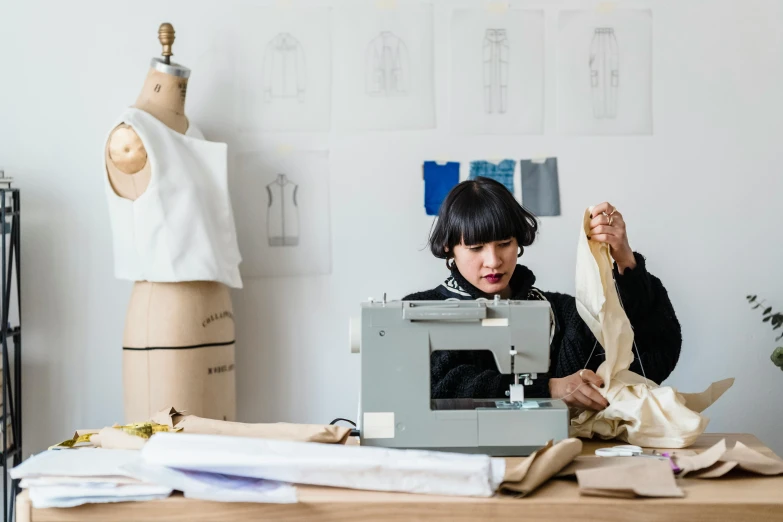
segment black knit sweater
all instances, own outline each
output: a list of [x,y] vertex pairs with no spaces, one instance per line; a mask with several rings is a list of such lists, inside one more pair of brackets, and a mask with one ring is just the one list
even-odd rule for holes
[[[625,310],[633,328],[636,345],[641,358],[641,366],[635,349],[631,370],[642,375],[642,365],[646,377],[659,384],[671,374],[678,360],[681,347],[681,329],[666,291],[660,280],[647,271],[643,256],[634,252],[637,265],[634,269],[626,268],[621,276],[615,266],[614,273]],[[510,280],[513,300],[527,300],[542,295],[550,302],[555,318],[555,332],[550,349],[550,371],[546,374],[540,374],[532,386],[526,387],[526,395],[532,397],[549,397],[548,379],[568,376],[586,367],[594,371],[604,359],[604,350],[578,314],[574,296],[552,292],[534,292],[535,275],[526,267],[518,264]],[[499,373],[492,354],[487,351],[439,351],[431,354],[431,398],[503,398],[513,380],[513,376]],[[408,295],[402,300],[444,300],[450,298],[470,300],[483,296],[481,292],[468,282],[455,268],[450,279],[434,289]],[[588,359],[595,346],[593,357]]]

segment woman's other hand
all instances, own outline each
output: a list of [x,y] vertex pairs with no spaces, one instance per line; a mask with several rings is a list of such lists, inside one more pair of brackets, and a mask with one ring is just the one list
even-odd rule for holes
[[609,404],[606,400],[592,385],[600,387],[604,386],[603,380],[591,370],[585,369],[563,378],[552,378],[549,382],[549,388],[551,397],[555,399],[562,399],[568,406],[573,407],[598,411],[605,409]]
[[589,239],[610,244],[610,252],[618,267],[618,271],[622,274],[626,268],[636,268],[636,261],[633,252],[629,244],[626,229],[626,224],[622,215],[616,208],[607,201],[596,206],[592,209]]

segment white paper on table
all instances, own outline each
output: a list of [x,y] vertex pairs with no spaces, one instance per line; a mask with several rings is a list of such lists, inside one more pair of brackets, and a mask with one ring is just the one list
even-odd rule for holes
[[139,452],[135,450],[127,450],[92,448],[85,448],[73,450],[48,450],[31,457],[9,471],[11,478],[16,479],[50,476],[85,477],[100,477],[123,476],[127,474],[121,470],[121,466],[139,458]]
[[494,461],[489,456],[415,450],[402,450],[373,447],[352,446],[242,438],[209,435],[157,433],[153,436],[141,451],[143,461],[167,467],[266,479],[292,483],[371,490],[448,495],[488,497],[494,494],[503,476],[503,461]]
[[60,507],[60,508],[71,507],[87,504],[154,500],[167,498],[171,494],[172,490],[164,487],[148,485],[141,486],[137,485],[130,486],[120,486],[116,488],[41,487],[33,487],[28,490],[33,507],[38,509]]
[[19,486],[24,489],[25,488],[40,486],[84,485],[114,487],[121,484],[138,484],[141,482],[134,478],[122,476],[80,477],[70,476],[43,476],[39,477],[33,477],[22,479]]
[[237,476],[188,470],[175,469],[139,460],[123,467],[131,475],[143,481],[167,486],[175,490],[182,491],[186,498],[214,501],[229,502],[290,503],[294,503],[298,501],[295,487],[291,484],[259,478]]

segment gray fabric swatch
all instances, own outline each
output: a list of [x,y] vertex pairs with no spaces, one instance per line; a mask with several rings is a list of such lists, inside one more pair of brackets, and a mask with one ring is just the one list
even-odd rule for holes
[[520,160],[522,205],[536,216],[560,216],[560,205],[557,158],[547,158],[543,163],[531,160]]

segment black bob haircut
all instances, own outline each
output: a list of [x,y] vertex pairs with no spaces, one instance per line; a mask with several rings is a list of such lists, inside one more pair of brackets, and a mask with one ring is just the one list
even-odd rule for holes
[[459,183],[450,191],[440,207],[438,217],[429,237],[429,247],[435,257],[446,259],[453,257],[453,247],[464,242],[465,245],[475,245],[507,239],[514,237],[522,248],[533,244],[538,228],[537,218],[517,202],[512,193],[501,182],[485,177],[478,177]]

